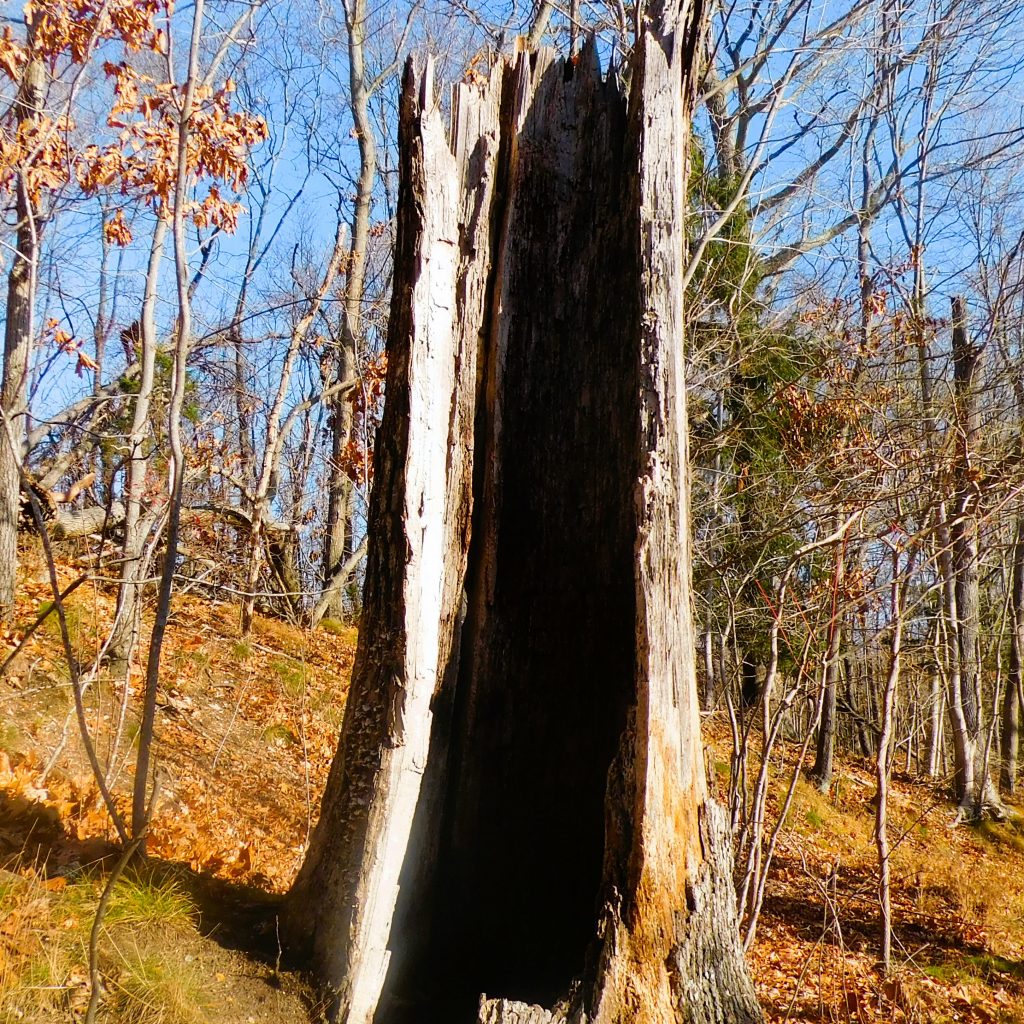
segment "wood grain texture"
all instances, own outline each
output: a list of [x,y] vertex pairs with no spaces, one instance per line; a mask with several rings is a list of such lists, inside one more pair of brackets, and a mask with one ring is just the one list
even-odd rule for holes
[[407,71],[401,114],[402,178],[386,405],[378,446],[362,630],[342,736],[313,843],[286,909],[286,937],[333,991],[335,1016],[346,1024],[622,1022],[747,1022],[761,1019],[737,941],[728,834],[706,797],[700,740],[690,600],[683,302],[680,284],[693,64],[704,15],[687,5],[655,8],[631,73],[631,95],[601,73],[593,44],[572,64],[543,51],[500,64],[485,82],[455,90],[450,142],[443,137],[429,73]]

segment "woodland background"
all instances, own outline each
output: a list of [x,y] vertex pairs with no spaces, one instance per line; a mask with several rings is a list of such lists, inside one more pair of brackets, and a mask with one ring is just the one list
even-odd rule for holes
[[[890,968],[887,793],[893,770],[931,781],[959,822],[1012,814],[1024,680],[1024,195],[1019,170],[1024,152],[1024,12],[1015,0],[724,0],[717,4],[696,122],[685,274],[692,332],[687,342],[699,661],[706,710],[721,729],[722,784],[735,832],[743,936],[752,946],[786,815],[808,779],[827,798],[838,798],[833,752],[862,758],[877,793],[872,811],[883,922],[882,964]],[[146,830],[155,741],[175,658],[173,609],[194,598],[238,605],[238,643],[249,643],[261,615],[300,629],[357,622],[374,435],[382,404],[395,206],[398,73],[408,52],[434,52],[441,81],[476,81],[520,35],[574,54],[591,33],[607,66],[622,69],[635,37],[636,7],[620,3],[275,3],[50,0],[7,8],[0,42],[2,234],[7,287],[0,451],[0,607],[12,651],[26,652],[25,559],[66,598],[88,582],[112,601],[88,650],[76,644],[63,597],[38,610],[64,651],[66,680],[97,781],[134,748],[130,807],[100,781],[100,796],[122,840]],[[102,744],[92,713],[105,684],[115,696]]]

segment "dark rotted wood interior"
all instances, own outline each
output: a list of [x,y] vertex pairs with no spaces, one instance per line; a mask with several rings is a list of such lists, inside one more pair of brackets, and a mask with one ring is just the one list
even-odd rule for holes
[[[465,606],[446,686],[437,696],[428,770],[392,932],[392,964],[376,1020],[381,1024],[430,1020],[473,1021],[480,992],[550,1005],[581,975],[598,916],[604,845],[604,810],[608,771],[622,741],[634,692],[636,610],[634,592],[637,312],[635,225],[628,223],[626,104],[587,56],[579,69],[555,62],[544,71],[513,155],[505,141],[499,162],[489,320],[481,332],[475,447],[474,494]],[[514,76],[509,71],[504,102],[513,102]]]

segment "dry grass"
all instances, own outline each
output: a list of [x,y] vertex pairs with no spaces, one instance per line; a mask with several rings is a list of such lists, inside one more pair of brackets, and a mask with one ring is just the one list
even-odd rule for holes
[[[82,1013],[89,999],[88,940],[103,883],[98,873],[71,881],[58,874],[48,878],[41,872],[23,866],[19,872],[0,872],[0,1022],[64,1022]],[[203,1009],[213,995],[188,958],[189,936],[194,926],[194,907],[177,882],[139,877],[122,880],[115,886],[101,936],[100,961],[104,993],[102,1019],[119,1024],[204,1024]]]
[[[770,1021],[821,1021],[898,1024],[1024,1022],[1024,826],[1019,821],[952,830],[953,811],[941,790],[897,776],[891,788],[891,835],[897,970],[888,980],[878,970],[879,939],[872,769],[868,761],[839,760],[833,790],[826,796],[801,779],[779,845],[751,963]],[[160,698],[158,755],[171,776],[152,831],[151,853],[221,879],[281,891],[295,873],[334,751],[355,644],[355,631],[332,622],[312,632],[258,617],[252,637],[241,640],[236,609],[188,596],[176,601]],[[69,706],[67,680],[51,630],[31,640],[10,678],[0,682],[0,737],[0,853],[25,848],[17,873],[0,872],[0,1024],[75,1020],[88,1000],[87,940],[102,876],[76,874],[76,867],[106,853],[107,824],[81,763],[73,732],[44,797],[35,790],[40,768],[54,748]],[[235,965],[196,930],[194,910],[182,877],[165,872],[123,880],[113,894],[102,942],[103,1020],[116,1024],[239,1024],[309,1020],[300,1002],[268,988],[253,961]],[[112,595],[87,584],[75,596],[76,631],[83,659],[88,657],[112,614]],[[90,719],[106,738],[120,690],[102,678],[89,697]],[[721,789],[728,783],[729,730],[712,719],[709,730]],[[776,810],[787,783],[792,750],[773,769],[772,805]],[[33,620],[46,589],[30,585],[21,604],[23,624]],[[68,877],[50,877],[30,863],[37,849]],[[131,760],[117,777],[122,800]],[[100,843],[87,857],[83,846]]]
[[168,936],[157,937],[133,932],[125,935],[122,941],[114,943],[109,969],[108,992],[109,1018],[124,1024],[207,1024],[216,998],[214,987],[192,960],[168,956]]
[[[98,1020],[110,1024],[308,1024],[310,1000],[302,982],[268,964],[221,947],[204,930],[240,929],[231,941],[259,945],[259,895],[236,885],[279,891],[288,884],[299,861],[333,752],[355,643],[355,630],[309,631],[257,616],[252,637],[241,640],[237,608],[185,594],[175,599],[158,699],[157,759],[166,778],[149,836],[150,871],[124,876],[113,890],[100,940],[101,1002]],[[52,617],[28,641],[0,682],[0,869],[0,938],[0,1024],[46,1024],[80,1020],[89,999],[88,941],[114,838],[73,722],[71,694],[56,618]],[[114,589],[89,581],[66,602],[72,638],[82,665],[91,665],[114,616]],[[101,761],[107,766],[125,686],[101,669],[85,693],[86,713]],[[26,551],[15,627],[0,629],[0,658],[6,657],[50,598],[48,586],[33,574],[32,552]],[[132,700],[117,757],[110,762],[115,798],[124,813],[129,806],[138,706]],[[144,645],[127,681],[137,695],[146,652]],[[66,585],[81,569],[61,564],[60,577]],[[193,905],[192,892],[204,907],[202,924]]]

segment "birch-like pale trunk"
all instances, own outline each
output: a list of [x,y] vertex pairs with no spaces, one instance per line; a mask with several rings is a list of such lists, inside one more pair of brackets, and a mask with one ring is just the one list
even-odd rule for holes
[[[345,0],[344,7],[348,40],[350,107],[360,155],[351,222],[351,241],[346,269],[340,345],[335,364],[335,383],[353,378],[357,369],[357,346],[363,331],[362,319],[374,192],[377,172],[377,149],[370,109],[372,86],[366,66],[367,0]],[[328,488],[327,528],[324,549],[324,589],[319,602],[326,602],[326,614],[337,619],[343,616],[343,589],[348,577],[338,571],[348,564],[354,549],[352,529],[353,484],[343,468],[343,457],[352,435],[353,423],[352,407],[346,395],[337,395],[331,402],[331,452]]]
[[929,724],[927,740],[926,771],[928,777],[934,779],[939,775],[943,738],[943,716],[945,697],[942,681],[942,664],[941,625],[937,616],[931,640],[932,661],[930,676],[928,708]]
[[144,579],[148,572],[147,540],[158,513],[146,509],[144,500],[149,470],[152,439],[151,406],[154,387],[157,344],[156,305],[158,294],[160,269],[168,227],[167,219],[161,212],[156,221],[151,242],[138,335],[139,387],[134,399],[132,426],[127,441],[125,492],[124,543],[114,629],[108,647],[108,656],[126,680],[129,662],[137,648],[141,627],[142,589]]
[[186,77],[178,118],[174,205],[169,215],[174,254],[177,301],[177,328],[167,420],[170,463],[166,546],[161,570],[147,660],[132,798],[132,838],[141,841],[149,820],[149,796],[151,761],[163,643],[170,615],[174,575],[177,568],[178,545],[185,472],[185,454],[182,433],[182,414],[186,388],[189,356],[193,340],[191,299],[188,274],[185,206],[192,173],[188,158],[188,145],[196,93],[199,84],[199,57],[206,0],[195,0]]
[[[255,482],[248,496],[251,512],[249,529],[245,594],[241,606],[241,629],[244,637],[248,635],[252,627],[258,583],[263,562],[267,528],[273,499],[273,482],[279,469],[282,452],[301,402],[285,416],[285,408],[296,360],[341,270],[345,255],[345,226],[339,221],[331,254],[316,291],[307,308],[292,330],[288,346],[281,366],[278,384],[267,419],[267,425],[260,460],[255,469]],[[334,388],[336,399],[345,402],[346,394],[340,385]],[[289,585],[282,580],[282,588],[287,594]]]
[[883,694],[882,713],[876,765],[876,781],[877,787],[874,835],[879,868],[879,900],[882,931],[882,960],[884,973],[888,974],[891,967],[892,943],[891,866],[890,859],[891,849],[888,832],[888,798],[896,700],[901,671],[905,580],[910,575],[911,557],[901,574],[899,548],[892,548],[892,580],[890,586],[890,628],[891,632],[889,668]]
[[954,449],[952,514],[948,529],[950,554],[944,568],[951,578],[954,599],[951,604],[952,657],[956,661],[959,705],[954,726],[954,754],[956,793],[960,815],[972,821],[987,811],[1001,818],[1005,813],[990,775],[982,713],[979,572],[979,534],[976,509],[980,494],[975,477],[977,453],[981,438],[981,414],[976,380],[983,349],[972,342],[967,329],[966,308],[961,296],[952,299],[953,342]]

